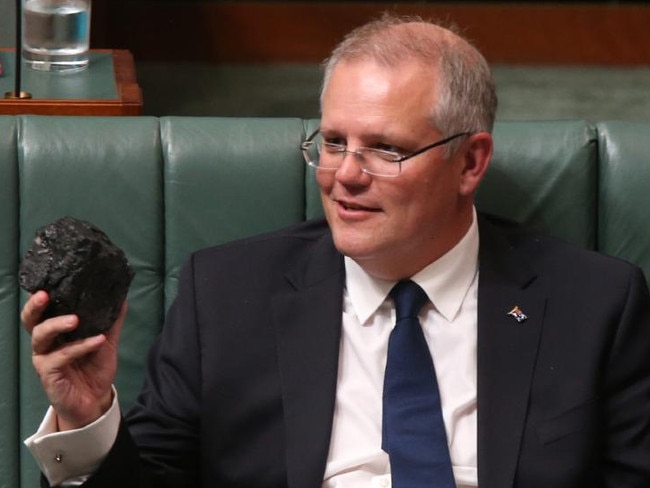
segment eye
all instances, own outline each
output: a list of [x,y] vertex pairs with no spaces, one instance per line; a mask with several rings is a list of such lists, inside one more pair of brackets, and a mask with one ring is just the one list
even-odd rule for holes
[[380,151],[400,155],[401,155],[407,152],[403,148],[386,142],[377,142],[367,147]]
[[387,144],[375,144],[372,148],[381,158],[387,161],[393,162],[395,159],[400,157],[406,153],[403,149],[393,145]]
[[333,154],[337,153],[341,153],[345,151],[345,146],[341,144],[338,144],[324,141],[321,146],[322,148],[322,152],[325,153]]
[[375,149],[388,152],[398,152],[398,149],[393,145],[385,143],[377,143],[372,146],[373,149]]
[[326,135],[322,134],[321,136],[324,143],[326,144],[338,146],[346,146],[346,142],[344,138],[338,136],[332,135]]

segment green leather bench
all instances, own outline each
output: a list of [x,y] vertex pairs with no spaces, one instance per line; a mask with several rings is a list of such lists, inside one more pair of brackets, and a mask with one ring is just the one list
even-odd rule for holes
[[[152,117],[120,118],[0,116],[0,413],[3,434],[0,440],[0,488],[37,487],[37,469],[21,441],[35,430],[47,406],[32,368],[27,334],[20,328],[19,311],[25,297],[16,284],[19,262],[37,228],[67,214],[88,220],[100,226],[125,250],[137,274],[129,294],[130,310],[122,337],[118,387],[124,408],[129,406],[139,388],[145,352],[162,325],[164,313],[174,296],[178,270],[185,256],[192,250],[280,227],[320,215],[320,205],[312,171],[305,167],[299,148],[300,141],[317,126],[318,121],[286,118],[273,119]],[[479,209],[525,222],[564,239],[636,262],[650,272],[650,124],[606,122],[591,125],[580,121],[498,123],[495,130],[496,152],[493,165],[478,195]]]

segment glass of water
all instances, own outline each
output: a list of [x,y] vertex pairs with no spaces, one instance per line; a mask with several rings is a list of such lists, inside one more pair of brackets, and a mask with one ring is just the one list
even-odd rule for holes
[[28,66],[36,70],[46,71],[67,72],[81,71],[88,66],[89,59],[88,55],[89,45],[91,5],[91,0],[24,0],[23,11],[23,58]]

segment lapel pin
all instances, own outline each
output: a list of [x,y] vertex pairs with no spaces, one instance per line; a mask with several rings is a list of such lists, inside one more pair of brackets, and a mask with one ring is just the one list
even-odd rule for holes
[[511,311],[509,311],[507,315],[512,316],[518,323],[522,323],[528,319],[528,316],[523,313],[519,306],[514,306]]

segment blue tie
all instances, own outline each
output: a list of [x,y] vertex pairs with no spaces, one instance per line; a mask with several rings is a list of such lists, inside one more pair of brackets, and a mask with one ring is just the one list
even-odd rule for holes
[[436,376],[433,362],[418,319],[418,312],[428,300],[425,292],[413,281],[401,281],[389,292],[395,303],[397,320],[389,340],[387,363],[385,373],[383,399],[383,433],[382,448],[389,454],[392,477],[392,488],[456,488],[446,437]]

